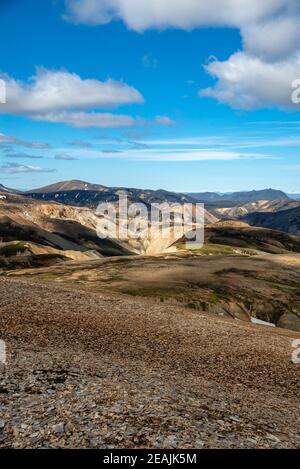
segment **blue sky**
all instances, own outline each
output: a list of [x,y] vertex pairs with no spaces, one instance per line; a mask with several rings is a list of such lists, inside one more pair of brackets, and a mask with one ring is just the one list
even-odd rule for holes
[[[114,0],[119,10],[106,12],[104,0],[42,0],[13,0],[0,5],[0,69],[7,88],[6,104],[0,104],[0,184],[18,188],[31,188],[66,179],[82,179],[111,186],[158,188],[180,191],[231,191],[274,187],[290,192],[299,192],[300,107],[290,102],[291,82],[300,77],[300,62],[295,45],[293,17],[288,10],[276,19],[276,9],[256,12],[250,22],[233,11],[230,17],[208,10],[215,3],[225,7],[228,0],[203,0],[206,9],[186,11],[170,12],[160,11],[155,0],[150,0],[140,14],[141,1],[133,9],[134,1]],[[263,24],[271,39],[257,42],[256,26]],[[278,30],[283,31],[285,35],[276,46],[272,40]],[[151,2],[156,9],[153,16]]]

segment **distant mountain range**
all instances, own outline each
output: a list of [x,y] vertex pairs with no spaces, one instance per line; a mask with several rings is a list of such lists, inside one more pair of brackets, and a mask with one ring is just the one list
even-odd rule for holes
[[[193,202],[197,201],[215,204],[219,204],[224,207],[235,206],[235,202],[246,203],[259,201],[288,200],[291,198],[297,198],[297,193],[290,197],[282,191],[273,189],[268,189],[227,193],[206,192],[188,193],[179,193],[168,191],[162,189],[156,190],[148,190],[132,188],[114,187],[109,187],[102,185],[79,180],[70,180],[66,181],[62,181],[43,187],[30,190],[22,193],[33,198],[37,199],[61,201],[63,203],[72,203],[76,205],[95,205],[103,199],[109,201],[117,197],[121,194],[127,195],[130,199],[147,203],[151,203],[163,201],[176,203]],[[0,184],[0,192],[21,193],[21,191],[17,191],[6,187]],[[231,204],[226,205],[227,201]]]
[[180,204],[187,202],[196,202],[193,198],[187,195],[162,190],[146,190],[130,188],[114,187],[108,187],[81,181],[74,180],[72,181],[64,181],[48,186],[29,191],[23,194],[37,200],[50,201],[52,200],[63,203],[68,205],[83,206],[94,208],[101,202],[114,202],[118,200],[121,195],[128,197],[129,202],[141,202],[147,204],[167,202],[171,203]]
[[246,191],[229,193],[222,194],[213,192],[193,193],[188,193],[188,195],[199,201],[206,202],[232,201],[243,202],[252,202],[262,200],[282,200],[289,199],[288,195],[283,192],[283,191],[271,189],[265,189],[261,190]]
[[139,202],[148,205],[155,203],[160,204],[165,202],[177,204],[201,202],[205,203],[205,217],[206,223],[214,223],[219,219],[243,220],[253,226],[269,228],[293,234],[300,234],[300,201],[291,198],[281,190],[268,189],[227,193],[223,194],[214,192],[192,193],[183,194],[164,190],[147,190],[132,188],[108,187],[79,180],[63,181],[50,185],[25,192],[16,191],[0,184],[0,192],[7,194],[20,194],[24,197],[44,202],[55,202],[71,206],[84,207],[95,209],[100,202],[118,202],[120,196],[127,196],[129,203]]

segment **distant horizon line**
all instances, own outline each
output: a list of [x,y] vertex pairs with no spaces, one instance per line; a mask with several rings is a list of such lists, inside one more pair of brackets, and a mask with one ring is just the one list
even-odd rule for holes
[[187,190],[177,190],[167,189],[163,187],[160,187],[156,189],[147,187],[147,188],[135,186],[115,185],[108,185],[97,182],[93,182],[76,179],[71,179],[67,180],[58,180],[55,182],[40,186],[36,187],[19,188],[7,186],[0,182],[0,185],[10,189],[15,189],[22,192],[32,192],[35,190],[57,184],[75,181],[87,184],[96,185],[111,188],[138,189],[148,191],[157,191],[161,190],[169,192],[186,194],[208,193],[222,195],[231,194],[239,192],[259,192],[269,190],[280,191],[288,195],[300,195],[300,189],[297,191],[286,190],[272,187],[265,187],[261,189],[242,189],[226,191],[214,190],[204,190],[206,189],[194,190],[189,189]]

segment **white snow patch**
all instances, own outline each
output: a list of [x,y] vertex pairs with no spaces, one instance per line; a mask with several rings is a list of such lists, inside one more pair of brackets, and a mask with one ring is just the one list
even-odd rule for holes
[[271,327],[276,327],[275,324],[265,321],[252,317],[251,316],[251,321],[253,324],[257,324],[266,326]]

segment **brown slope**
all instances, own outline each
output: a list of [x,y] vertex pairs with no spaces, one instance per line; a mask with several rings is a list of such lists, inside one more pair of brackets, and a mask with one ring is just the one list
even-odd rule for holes
[[0,445],[6,448],[108,448],[208,448],[296,448],[300,447],[299,424],[299,368],[291,363],[292,339],[298,338],[300,334],[262,328],[208,316],[172,305],[156,304],[148,300],[87,291],[81,289],[22,280],[0,279],[0,295],[5,305],[0,316],[1,338],[6,341],[9,364],[1,382],[1,419],[3,427]]
[[246,226],[238,226],[234,223],[233,225],[220,222],[214,225],[208,226],[205,230],[205,242],[224,245],[235,246],[259,250],[272,253],[282,253],[285,251],[300,252],[300,236],[294,236],[275,230]]

